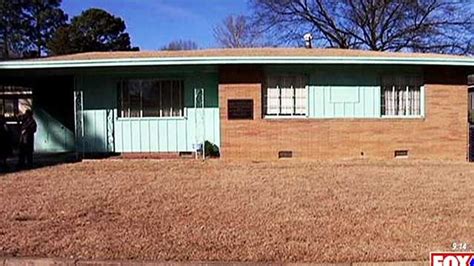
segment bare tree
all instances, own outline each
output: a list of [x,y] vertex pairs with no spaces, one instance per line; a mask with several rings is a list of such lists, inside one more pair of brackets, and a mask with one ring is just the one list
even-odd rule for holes
[[223,20],[221,24],[217,25],[214,29],[214,35],[215,39],[219,46],[226,48],[234,48],[255,47],[266,46],[262,40],[262,34],[258,31],[255,28],[248,20],[245,16],[241,15],[230,15]]
[[194,50],[198,49],[198,44],[191,40],[176,40],[171,42],[165,46],[160,49],[162,50]]
[[264,27],[285,42],[301,41],[304,33],[313,32],[315,45],[325,47],[353,48],[383,51],[407,51],[464,54],[474,54],[474,5],[472,1],[466,0],[251,0],[254,12],[254,18],[256,23]]

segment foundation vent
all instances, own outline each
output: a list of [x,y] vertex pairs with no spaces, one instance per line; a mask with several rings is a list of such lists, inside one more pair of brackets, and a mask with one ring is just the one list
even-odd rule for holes
[[408,158],[408,150],[395,150],[394,153],[394,157],[397,158]]
[[194,158],[193,153],[191,152],[179,152],[179,157],[182,158]]
[[286,158],[293,158],[293,152],[291,151],[279,151],[278,153],[278,157],[279,159]]

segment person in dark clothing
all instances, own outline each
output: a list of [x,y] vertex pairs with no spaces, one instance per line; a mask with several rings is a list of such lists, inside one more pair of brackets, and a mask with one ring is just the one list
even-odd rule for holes
[[33,113],[31,110],[27,110],[21,118],[20,134],[19,149],[19,160],[18,165],[20,168],[25,166],[25,158],[28,167],[32,167],[33,165],[34,138],[34,135],[37,129],[37,124],[33,117]]
[[8,128],[6,124],[6,120],[2,114],[0,117],[0,171],[4,171],[7,170],[8,166],[7,165],[7,161],[8,157],[12,155],[12,145],[10,136]]

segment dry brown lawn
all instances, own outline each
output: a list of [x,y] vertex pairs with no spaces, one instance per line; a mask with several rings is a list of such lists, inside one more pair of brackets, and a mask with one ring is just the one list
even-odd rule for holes
[[151,160],[103,160],[56,166],[0,176],[0,256],[31,256],[77,258],[200,261],[302,261],[323,262],[428,260],[430,251],[449,250],[452,241],[463,241],[474,245],[474,165],[466,163],[420,162],[401,161],[385,162],[333,162],[329,163],[284,161],[269,163],[232,163],[215,160],[203,162],[188,160],[161,161]]

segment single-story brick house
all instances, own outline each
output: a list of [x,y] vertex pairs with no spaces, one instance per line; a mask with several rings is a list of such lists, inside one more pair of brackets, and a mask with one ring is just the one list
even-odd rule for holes
[[31,105],[39,124],[35,145],[37,152],[130,153],[193,153],[197,143],[207,140],[220,147],[221,159],[271,160],[286,157],[309,159],[384,158],[405,157],[419,159],[443,159],[463,161],[467,158],[469,148],[468,95],[468,76],[474,72],[474,58],[448,55],[395,53],[334,49],[259,48],[255,49],[219,49],[188,51],[128,52],[95,52],[38,59],[0,62],[0,113],[12,116]]

